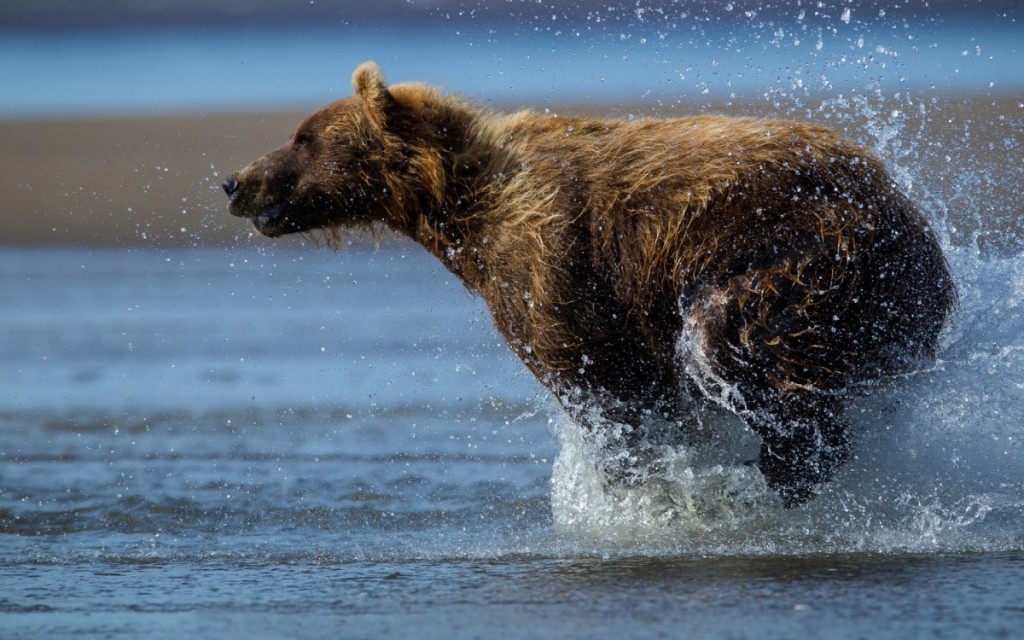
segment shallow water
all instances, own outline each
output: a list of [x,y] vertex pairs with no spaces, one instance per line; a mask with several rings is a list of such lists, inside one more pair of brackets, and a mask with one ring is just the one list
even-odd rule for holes
[[672,559],[638,558],[617,560],[514,557],[474,560],[354,562],[329,558],[297,560],[258,557],[246,561],[218,558],[187,562],[118,563],[96,562],[90,565],[18,567],[16,584],[29,584],[22,602],[45,599],[49,605],[3,605],[4,637],[51,637],[73,632],[79,637],[354,637],[493,637],[638,638],[681,637],[788,638],[806,635],[836,638],[895,637],[979,638],[1017,636],[1024,615],[1018,599],[1024,576],[1024,559],[1018,554],[945,557],[836,557],[804,559]]
[[[1019,358],[1023,275],[1014,259],[953,255],[972,264],[959,326],[936,369],[874,395],[857,410],[864,433],[855,459],[825,494],[805,508],[786,512],[763,500],[755,509],[668,517],[651,495],[612,500],[593,490],[592,468],[572,429],[498,338],[483,307],[427,256],[411,246],[335,253],[254,248],[160,251],[9,250],[0,253],[3,299],[19,301],[0,316],[3,401],[0,418],[0,612],[5,637],[180,637],[181,633],[313,637],[329,632],[348,637],[484,635],[592,637],[694,635],[789,637],[827,626],[832,637],[853,638],[879,632],[961,638],[1010,634],[1024,619],[1017,595],[1024,587],[1024,509],[1019,432],[1024,365]],[[729,476],[730,466],[679,467],[674,490],[694,491],[693,474]]]

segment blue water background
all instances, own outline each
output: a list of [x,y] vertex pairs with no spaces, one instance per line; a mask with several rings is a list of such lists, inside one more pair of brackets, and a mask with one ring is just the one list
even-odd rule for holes
[[812,8],[778,21],[750,19],[726,26],[683,17],[670,20],[640,13],[625,21],[562,20],[556,15],[540,15],[522,24],[481,25],[467,18],[417,27],[405,25],[159,29],[99,29],[65,32],[0,31],[0,117],[62,116],[308,107],[348,95],[350,72],[363,60],[376,58],[392,81],[420,80],[478,99],[503,104],[542,104],[549,101],[637,102],[675,104],[681,101],[769,98],[834,97],[850,93],[1000,95],[1021,93],[1024,83],[1019,64],[1024,46],[1024,25],[1012,18],[979,21],[907,20],[894,11],[884,18],[854,8],[845,18],[839,9],[819,15]]

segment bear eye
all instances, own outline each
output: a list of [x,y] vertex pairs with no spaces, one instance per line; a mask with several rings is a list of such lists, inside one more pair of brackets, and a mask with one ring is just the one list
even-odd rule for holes
[[313,143],[313,137],[311,134],[304,132],[296,134],[294,141],[294,145],[298,147],[303,147],[308,146]]

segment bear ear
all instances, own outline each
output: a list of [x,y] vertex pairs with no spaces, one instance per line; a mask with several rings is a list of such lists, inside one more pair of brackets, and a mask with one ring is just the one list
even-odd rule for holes
[[384,82],[382,71],[375,61],[367,61],[358,66],[354,72],[352,78],[355,93],[362,98],[367,108],[368,114],[373,122],[382,127],[385,122],[385,114],[394,103],[394,99]]

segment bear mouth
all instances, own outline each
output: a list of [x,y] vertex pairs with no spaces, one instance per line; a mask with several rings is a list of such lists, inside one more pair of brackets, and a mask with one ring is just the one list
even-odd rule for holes
[[229,204],[229,211],[231,215],[249,220],[254,230],[264,236],[273,238],[305,231],[314,226],[316,218],[308,215],[305,209],[287,201],[278,202],[274,204],[265,204],[261,207],[255,206],[248,202],[243,202],[236,198],[232,198]]
[[254,229],[262,235],[272,238],[303,231],[306,227],[290,217],[283,204],[277,204],[265,208],[251,218]]
[[271,237],[282,235],[287,232],[285,227],[288,221],[283,207],[279,204],[265,208],[252,218],[252,224],[257,231],[266,236]]

